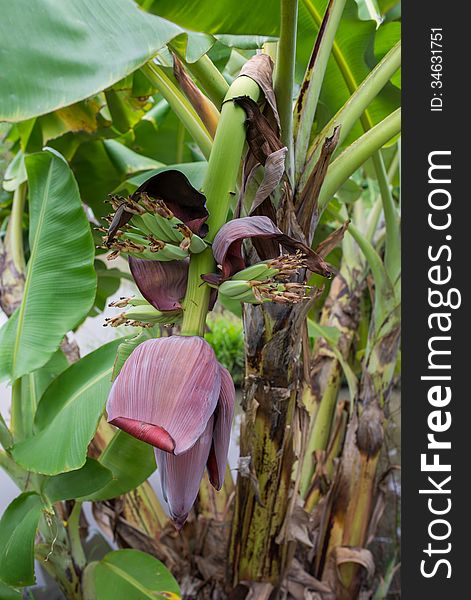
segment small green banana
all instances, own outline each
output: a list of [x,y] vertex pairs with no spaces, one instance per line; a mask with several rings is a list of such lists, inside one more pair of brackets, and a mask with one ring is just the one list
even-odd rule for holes
[[172,243],[175,241],[173,237],[168,234],[167,230],[162,222],[162,218],[158,217],[158,215],[148,214],[150,213],[145,213],[139,217],[141,219],[142,223],[145,228],[150,234],[158,239],[163,241]]
[[155,323],[165,324],[174,323],[181,319],[182,314],[182,310],[170,311],[160,311],[150,305],[147,307],[133,306],[126,310],[124,314],[128,320],[132,320]]
[[126,232],[119,240],[120,246],[119,250],[132,256],[144,259],[166,261],[177,260],[181,260],[188,257],[188,251],[169,243],[166,243],[160,240],[156,240],[151,237],[147,239],[140,235],[130,232]]
[[135,307],[139,306],[146,307],[150,307],[152,306],[148,301],[143,298],[142,298],[133,297],[129,298],[128,303],[129,305]]
[[167,261],[176,260],[180,260],[184,259],[188,257],[188,251],[184,250],[177,246],[170,244],[165,244],[163,248],[153,253],[153,259],[156,260]]
[[124,312],[112,317],[105,319],[105,326],[117,327],[121,325],[136,326],[142,326],[147,327],[156,324],[172,324],[181,321],[183,312],[181,310],[171,311],[160,311],[150,305],[148,306],[132,306]]
[[245,280],[249,281],[254,280],[263,281],[271,278],[277,274],[278,270],[269,266],[268,262],[260,262],[240,271],[232,276],[232,280]]
[[244,281],[238,280],[239,281],[229,280],[222,283],[219,287],[219,292],[230,298],[238,299],[239,297],[244,295],[252,289],[249,282],[245,280]]
[[132,219],[131,220],[131,225],[137,229],[143,234],[148,235],[156,235],[152,229],[146,225],[145,221],[143,218],[144,215],[133,215]]
[[194,233],[191,237],[191,239],[189,247],[189,251],[194,254],[199,253],[206,249],[208,246],[204,240]]
[[169,241],[178,243],[182,242],[184,238],[183,234],[179,231],[178,226],[183,226],[182,221],[175,217],[167,218],[157,213],[155,213],[154,217],[167,236],[169,237]]

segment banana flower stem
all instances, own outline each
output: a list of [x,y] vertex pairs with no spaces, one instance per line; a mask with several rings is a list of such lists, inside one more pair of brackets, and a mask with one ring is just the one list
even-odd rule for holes
[[[221,115],[208,163],[208,169],[203,186],[209,217],[208,221],[209,231],[205,241],[211,243],[219,230],[226,220],[231,203],[236,193],[236,185],[246,137],[245,126],[245,111],[230,100],[240,96],[248,96],[257,101],[261,90],[253,80],[245,76],[239,76],[230,87],[221,110]],[[202,282],[200,275],[214,271],[215,263],[210,248],[205,251],[191,256],[187,291],[183,305],[184,312],[181,335],[191,336],[196,335],[203,336],[207,312],[209,307],[210,289],[208,285]]]

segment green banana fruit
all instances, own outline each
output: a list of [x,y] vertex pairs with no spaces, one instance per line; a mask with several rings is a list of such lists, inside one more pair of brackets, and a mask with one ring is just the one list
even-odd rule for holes
[[[140,229],[148,235],[151,235],[162,241],[167,242],[173,243],[175,241],[173,237],[169,235],[166,229],[161,222],[163,220],[157,218],[157,215],[153,215],[148,213],[143,213],[145,214],[137,216],[137,218],[133,217],[132,222],[134,224]],[[139,225],[137,224],[139,221]]]
[[158,224],[169,238],[169,241],[176,243],[182,242],[184,238],[183,234],[178,230],[177,226],[180,226],[184,224],[177,218],[175,217],[168,218],[164,217],[157,213],[152,216],[157,220]]
[[191,237],[191,239],[189,247],[189,251],[196,254],[201,252],[207,248],[207,245],[205,241],[197,235],[193,234]]
[[166,311],[162,312],[150,305],[146,307],[138,306],[132,306],[124,313],[128,320],[134,320],[146,322],[165,324],[174,323],[180,319],[182,315],[182,310],[170,311]]
[[112,317],[105,319],[105,326],[117,327],[121,325],[146,327],[158,324],[173,324],[182,320],[182,310],[168,311],[160,311],[150,305],[148,306],[132,306],[124,312]]
[[237,273],[232,276],[232,280],[245,280],[249,281],[254,280],[263,281],[271,278],[278,273],[278,269],[272,268],[269,266],[268,262],[261,262],[248,267]]
[[188,251],[184,250],[177,246],[170,244],[166,244],[162,249],[158,251],[153,253],[153,257],[155,260],[168,261],[176,260],[180,260],[184,259],[188,257]]
[[251,287],[249,282],[245,280],[243,281],[228,280],[219,285],[219,292],[228,297],[235,299],[239,299],[239,297],[244,295],[251,291]]

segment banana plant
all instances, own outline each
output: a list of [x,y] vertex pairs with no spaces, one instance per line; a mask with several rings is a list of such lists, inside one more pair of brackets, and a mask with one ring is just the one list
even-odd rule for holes
[[[5,9],[0,38],[7,65],[0,94],[0,119],[9,124],[5,139],[11,159],[4,174],[0,236],[0,305],[8,319],[0,330],[0,379],[11,384],[11,409],[0,417],[0,465],[21,491],[0,519],[0,595],[16,597],[35,581],[35,557],[70,599],[215,597],[300,598],[310,589],[323,599],[359,597],[375,562],[367,546],[378,519],[374,504],[384,437],[385,411],[392,388],[399,349],[400,254],[398,205],[391,188],[398,166],[400,37],[397,11],[372,14],[370,4],[349,0],[185,1],[79,1],[66,9],[56,0],[25,5],[22,0]],[[233,379],[205,338],[209,315],[222,307],[243,316],[245,348],[245,376],[237,474],[227,464],[236,397]],[[88,317],[101,314],[108,299],[117,313],[102,323],[117,330],[116,338],[81,358],[72,336]],[[89,501],[102,534],[120,547],[96,558],[87,550],[83,503]],[[135,282],[137,296],[115,298],[122,278]],[[350,404],[338,399],[343,380],[349,384]],[[21,23],[25,42],[18,48],[15,23]],[[159,495],[147,480],[157,468]],[[362,358],[354,361],[353,350],[362,336]]]

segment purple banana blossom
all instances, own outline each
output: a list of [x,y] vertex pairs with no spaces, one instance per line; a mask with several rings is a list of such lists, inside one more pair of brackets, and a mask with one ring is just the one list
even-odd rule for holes
[[242,252],[242,244],[245,238],[250,238],[262,260],[276,257],[280,253],[273,249],[280,245],[290,253],[300,252],[304,255],[307,268],[311,271],[327,277],[332,276],[332,270],[322,257],[305,244],[285,234],[275,225],[271,219],[265,216],[250,216],[231,220],[221,227],[216,236],[213,243],[213,255],[222,272],[222,280],[225,280],[246,267]]
[[235,391],[231,376],[218,362],[213,350],[205,340],[199,337],[172,336],[164,338],[148,340],[137,347],[126,361],[111,390],[107,405],[108,421],[130,434],[154,446],[164,494],[168,503],[171,517],[179,528],[183,525],[197,496],[201,479],[207,467],[210,481],[217,490],[223,485],[235,400]]

